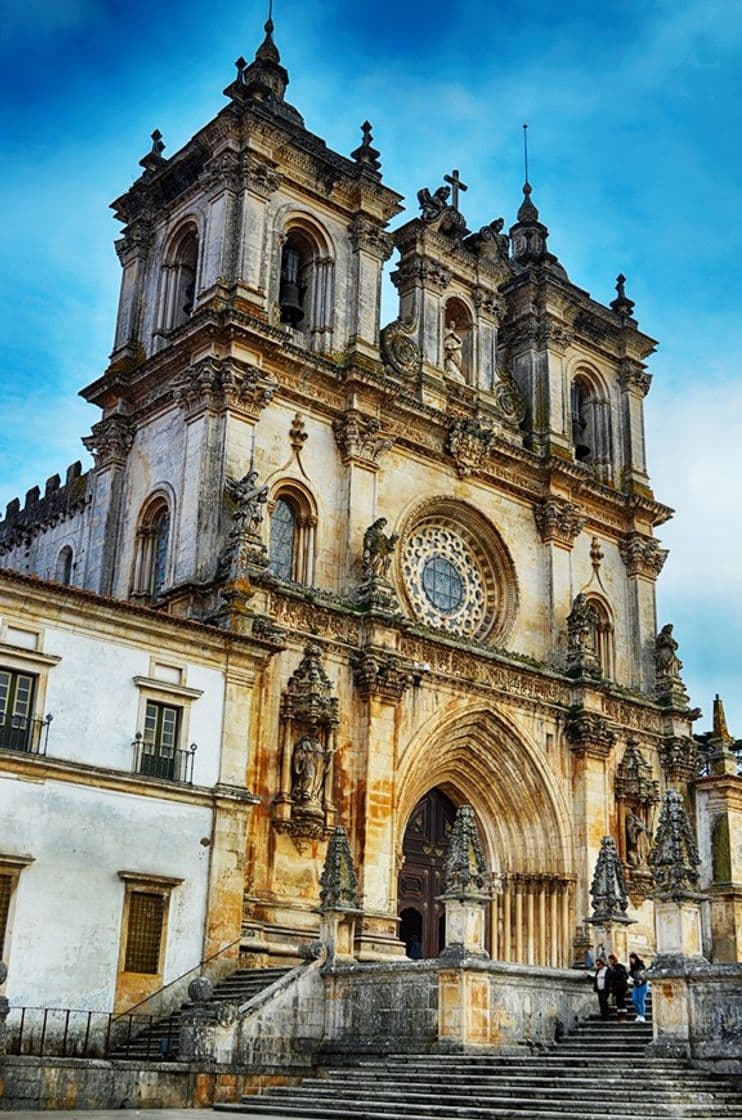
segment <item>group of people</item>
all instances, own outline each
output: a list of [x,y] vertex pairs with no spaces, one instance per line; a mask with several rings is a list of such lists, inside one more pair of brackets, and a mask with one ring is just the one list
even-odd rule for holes
[[620,962],[615,954],[610,954],[607,958],[600,956],[596,959],[593,986],[598,998],[601,1016],[604,1020],[609,1018],[609,997],[613,996],[619,1020],[626,1018],[626,994],[631,981],[631,996],[636,1015],[635,1022],[646,1023],[646,999],[648,988],[645,962],[635,953],[630,953],[628,968]]

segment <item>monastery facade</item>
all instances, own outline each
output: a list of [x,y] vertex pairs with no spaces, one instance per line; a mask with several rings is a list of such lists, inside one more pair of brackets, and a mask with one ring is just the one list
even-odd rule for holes
[[[0,531],[0,804],[13,825],[0,844],[0,923],[11,1004],[125,1009],[209,957],[227,952],[251,965],[290,961],[318,935],[319,873],[333,828],[345,826],[358,875],[361,906],[353,950],[358,961],[438,956],[444,946],[442,868],[457,806],[473,806],[488,875],[486,948],[494,960],[553,968],[582,964],[590,944],[591,879],[603,836],[614,838],[629,892],[632,948],[651,957],[655,942],[648,855],[662,791],[672,787],[707,808],[699,827],[706,904],[705,949],[713,960],[741,958],[742,892],[714,854],[722,818],[735,834],[742,811],[705,776],[672,628],[657,625],[655,589],[666,555],[654,533],[672,514],[653,494],[647,472],[642,411],[655,341],[639,329],[621,277],[608,307],[576,285],[552,251],[528,182],[509,234],[501,217],[470,231],[460,173],[419,194],[420,214],[400,220],[402,197],[384,183],[369,123],[350,158],[331,151],[285,98],[288,80],[269,26],[253,62],[240,59],[222,111],[169,159],[157,132],[138,179],[115,203],[122,282],[111,364],[82,394],[102,412],[84,443],[95,459],[88,473],[77,464],[8,506]],[[394,253],[398,318],[380,323],[381,270]],[[719,711],[713,739],[731,743]]]

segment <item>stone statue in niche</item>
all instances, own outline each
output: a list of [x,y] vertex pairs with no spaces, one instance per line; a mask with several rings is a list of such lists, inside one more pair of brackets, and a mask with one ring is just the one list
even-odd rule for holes
[[394,533],[387,535],[383,531],[387,523],[387,518],[379,518],[364,532],[362,561],[363,573],[363,580],[371,580],[377,578],[386,578],[390,565],[395,546],[399,538],[398,534]]
[[625,821],[626,837],[626,848],[627,862],[632,868],[643,869],[648,869],[648,859],[652,841],[652,834],[638,815],[634,813],[629,813]]
[[303,735],[294,746],[292,761],[292,773],[293,777],[292,800],[301,813],[323,815],[323,787],[329,760],[319,736],[317,727],[310,727],[307,734]]
[[461,382],[465,381],[462,369],[463,365],[462,351],[463,347],[463,341],[457,332],[455,323],[447,324],[444,340],[444,369],[446,376]]

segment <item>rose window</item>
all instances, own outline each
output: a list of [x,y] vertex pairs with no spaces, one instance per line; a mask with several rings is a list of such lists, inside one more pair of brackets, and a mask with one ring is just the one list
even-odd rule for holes
[[410,612],[423,625],[471,638],[503,637],[512,623],[517,605],[517,587],[512,562],[496,530],[479,512],[466,504],[445,499],[431,499],[412,518],[403,534],[397,558],[398,574]]

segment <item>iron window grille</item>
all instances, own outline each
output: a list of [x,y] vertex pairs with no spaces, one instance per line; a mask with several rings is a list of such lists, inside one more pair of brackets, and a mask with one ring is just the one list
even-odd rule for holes
[[32,717],[37,679],[34,675],[0,667],[0,748],[42,754],[46,754],[49,728],[53,717],[49,715],[42,719]]
[[4,951],[10,907],[10,903],[14,884],[14,876],[7,874],[0,874],[0,960],[2,960]]
[[197,747],[194,742],[186,749],[178,748],[182,710],[177,707],[148,700],[146,704],[144,732],[137,732],[133,743],[135,772],[145,776],[177,782],[192,784],[194,758]]
[[166,901],[162,895],[141,891],[132,891],[129,897],[128,921],[125,962],[125,972],[156,974],[160,971],[160,953]]

